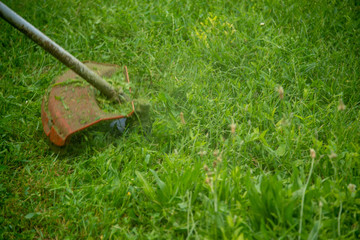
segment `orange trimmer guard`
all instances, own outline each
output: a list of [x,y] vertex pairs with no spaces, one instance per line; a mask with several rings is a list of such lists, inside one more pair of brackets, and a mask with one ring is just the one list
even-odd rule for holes
[[[43,98],[41,115],[44,132],[49,138],[51,142],[58,146],[62,146],[69,142],[70,136],[75,133],[89,127],[102,121],[118,119],[131,116],[134,112],[134,105],[132,102],[132,111],[125,115],[119,115],[115,113],[107,113],[101,110],[96,100],[94,91],[88,84],[84,85],[76,85],[60,84],[69,79],[81,79],[76,73],[71,70],[68,70],[62,75],[56,78],[51,90]],[[121,68],[116,65],[91,62],[85,62],[85,65],[102,77],[105,76],[109,77],[119,70]]]

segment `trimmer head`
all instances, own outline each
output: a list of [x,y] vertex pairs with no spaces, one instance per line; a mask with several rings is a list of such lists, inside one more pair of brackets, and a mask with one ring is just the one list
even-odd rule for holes
[[[94,90],[87,84],[80,84],[82,80],[76,73],[71,70],[68,70],[62,75],[56,78],[54,83],[48,93],[43,98],[41,116],[44,130],[46,134],[55,145],[62,146],[66,144],[73,133],[80,131],[102,121],[109,120],[118,119],[131,116],[134,112],[134,105],[132,102],[132,111],[125,116],[114,113],[107,113],[101,110],[96,100]],[[102,77],[104,76],[109,77],[121,68],[116,65],[89,62],[84,64]]]

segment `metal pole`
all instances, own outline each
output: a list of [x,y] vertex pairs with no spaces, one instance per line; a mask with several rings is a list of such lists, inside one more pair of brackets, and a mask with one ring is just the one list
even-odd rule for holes
[[32,25],[1,2],[0,3],[0,16],[13,26],[23,33],[60,61],[79,75],[96,88],[109,98],[114,100],[118,99],[116,92],[112,86],[91,70],[82,63],[72,55],[65,50],[54,42],[40,31]]

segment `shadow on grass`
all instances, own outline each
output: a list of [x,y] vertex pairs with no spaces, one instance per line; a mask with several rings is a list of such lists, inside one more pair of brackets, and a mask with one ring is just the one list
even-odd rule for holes
[[104,121],[72,135],[66,145],[60,147],[48,141],[51,150],[58,154],[60,158],[65,158],[73,156],[77,156],[83,154],[90,154],[95,152],[100,151],[110,145],[115,143],[120,140],[125,140],[131,129],[127,126],[123,133],[117,132],[110,128],[111,121]]
[[112,145],[116,146],[122,144],[127,141],[131,134],[139,134],[144,136],[142,137],[148,138],[150,133],[143,131],[141,127],[132,119],[128,119],[124,132],[121,132],[114,128],[110,127],[111,120],[101,122],[86,129],[73,134],[66,145],[61,147],[55,145],[48,139],[48,143],[52,151],[58,154],[58,158],[64,159],[70,157],[76,157],[83,154],[90,155],[94,154],[105,149],[109,146]]

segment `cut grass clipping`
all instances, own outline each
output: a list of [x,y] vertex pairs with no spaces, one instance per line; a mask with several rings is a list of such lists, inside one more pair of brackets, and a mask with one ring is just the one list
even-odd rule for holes
[[[73,87],[80,86],[91,86],[91,88],[95,93],[95,97],[99,107],[106,113],[113,113],[120,114],[124,116],[128,115],[132,110],[132,105],[131,100],[133,100],[134,95],[132,89],[134,89],[134,85],[130,83],[126,82],[126,81],[120,70],[110,77],[103,77],[103,79],[109,83],[118,93],[120,97],[120,102],[113,101],[111,100],[98,90],[92,86],[83,79],[79,79],[77,76],[75,79],[68,78],[66,81],[54,83],[51,87],[64,86],[64,85]],[[55,96],[55,99],[61,101],[65,109],[68,110],[67,106],[64,102],[62,96]],[[71,89],[74,91],[74,88]],[[50,91],[47,92],[50,93]]]
[[130,99],[133,99],[133,91],[129,90],[135,88],[132,84],[125,81],[125,78],[120,71],[115,74],[109,78],[103,76],[103,79],[113,86],[113,87],[119,94],[121,98],[121,103],[115,102],[109,99],[103,94],[99,90],[95,90],[95,95],[99,106],[104,112],[111,113],[119,113],[124,116],[128,115],[132,110],[132,104]]

